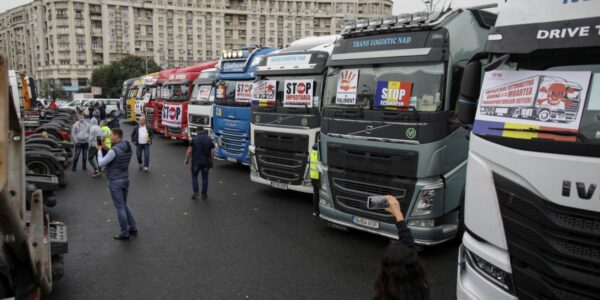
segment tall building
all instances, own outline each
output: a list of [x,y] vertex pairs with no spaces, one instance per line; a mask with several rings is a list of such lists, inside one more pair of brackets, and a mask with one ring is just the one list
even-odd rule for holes
[[77,91],[82,87],[89,86],[92,70],[97,66],[107,64],[128,54],[152,58],[164,68],[189,65],[195,62],[217,58],[223,49],[239,48],[251,44],[280,47],[284,47],[293,41],[306,36],[335,34],[340,31],[344,18],[366,17],[370,18],[391,15],[393,0],[155,0],[34,0],[34,2],[0,13],[0,51],[8,56],[10,68],[32,75],[43,83],[52,80],[69,91]]

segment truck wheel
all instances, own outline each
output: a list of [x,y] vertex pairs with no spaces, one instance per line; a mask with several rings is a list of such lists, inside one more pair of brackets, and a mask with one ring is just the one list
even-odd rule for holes
[[512,117],[514,118],[518,118],[520,115],[520,109],[516,108],[518,109],[515,109],[512,113]]
[[43,160],[35,160],[27,162],[27,168],[33,172],[34,174],[47,175],[54,175],[56,174],[56,170],[53,164],[47,162]]
[[538,115],[538,119],[541,121],[548,121],[550,119],[551,115],[549,111],[547,110],[542,110]]

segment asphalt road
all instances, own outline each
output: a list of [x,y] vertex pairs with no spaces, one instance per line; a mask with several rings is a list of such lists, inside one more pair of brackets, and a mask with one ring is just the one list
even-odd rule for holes
[[[184,144],[157,137],[151,148],[150,173],[140,172],[134,157],[130,166],[130,185],[129,203],[138,222],[139,236],[127,241],[116,241],[111,237],[119,231],[116,215],[104,178],[90,178],[91,171],[68,172],[68,186],[58,193],[59,204],[49,211],[53,219],[64,221],[68,224],[69,252],[65,257],[65,278],[55,283],[51,299],[370,299],[381,256],[390,240],[356,231],[345,232],[328,228],[324,222],[311,216],[311,195],[273,189],[250,182],[247,167],[219,161],[210,172],[209,200],[191,200],[191,186],[189,166],[183,166]],[[455,299],[457,241],[426,249],[421,255],[432,291],[432,299]],[[123,128],[128,134],[132,127],[124,124]]]

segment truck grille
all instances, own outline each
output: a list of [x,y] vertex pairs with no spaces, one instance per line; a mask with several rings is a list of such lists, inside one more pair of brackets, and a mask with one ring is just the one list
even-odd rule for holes
[[182,132],[181,128],[167,126],[165,127],[167,131],[168,131],[170,135],[174,135],[174,136],[178,135]]
[[336,208],[344,212],[384,222],[394,223],[394,217],[382,210],[371,210],[367,209],[367,197],[374,195],[395,195],[400,202],[403,213],[408,209],[414,191],[415,181],[412,179],[381,174],[369,173],[333,167],[330,166],[328,174],[332,194]]
[[145,112],[147,122],[148,124],[152,124],[153,127],[154,125],[154,110],[152,109],[146,109],[146,114]]
[[209,125],[210,118],[209,116],[191,115],[189,117],[189,122],[190,124],[203,125]]
[[261,177],[270,180],[296,185],[302,185],[305,178],[308,161],[308,135],[291,134],[262,131],[255,131],[254,135],[256,148],[256,154],[258,169]]
[[600,292],[600,218],[600,213],[561,206],[540,197],[523,187],[501,176],[494,174],[494,179],[511,261],[516,292],[519,299],[598,299]]
[[246,133],[241,133],[225,129],[221,133],[222,145],[223,149],[228,152],[235,155],[242,155],[244,152],[246,147],[245,147],[248,136]]

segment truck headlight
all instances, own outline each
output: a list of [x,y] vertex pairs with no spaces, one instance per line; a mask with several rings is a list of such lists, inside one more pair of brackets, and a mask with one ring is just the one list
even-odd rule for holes
[[468,248],[464,247],[463,257],[465,261],[479,273],[484,277],[491,281],[491,282],[512,294],[512,278],[511,274],[501,269],[467,249]]
[[441,181],[440,183],[423,187],[420,192],[410,216],[421,216],[431,214],[433,210],[434,204],[437,200],[439,198],[443,197],[443,189],[444,185]]
[[189,134],[189,132],[190,132],[188,127],[186,127],[185,129],[184,127],[184,132],[185,134]]

